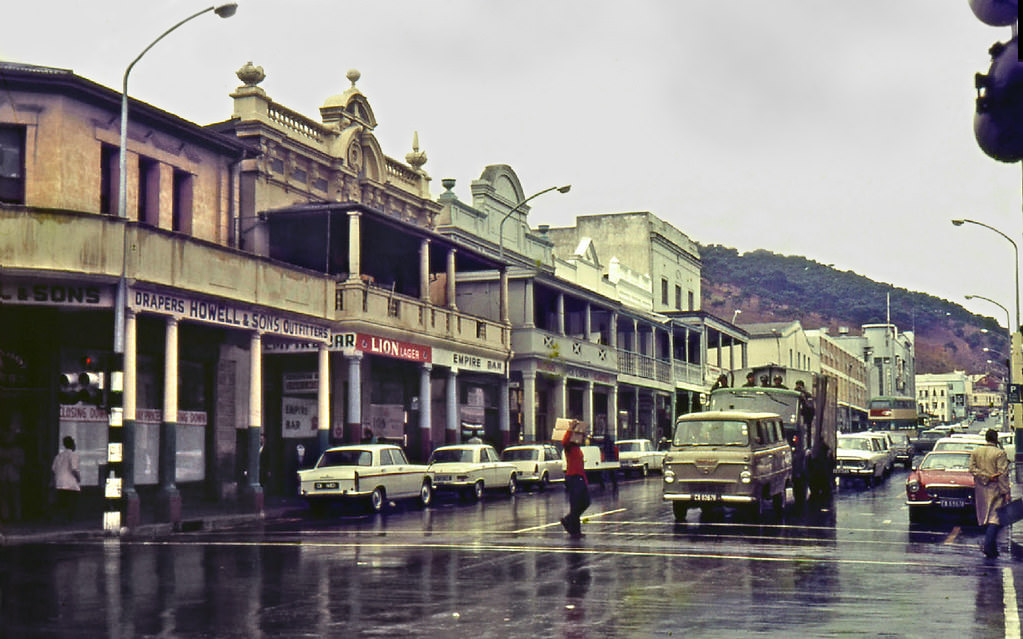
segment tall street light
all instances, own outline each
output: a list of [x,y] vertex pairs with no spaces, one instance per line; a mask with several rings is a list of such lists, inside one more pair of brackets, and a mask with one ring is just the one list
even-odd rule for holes
[[520,201],[510,210],[505,214],[500,223],[499,228],[499,238],[500,260],[502,263],[504,259],[503,228],[505,223],[511,215],[531,200],[550,191],[556,190],[561,193],[568,193],[572,185],[565,185],[558,187],[549,187],[538,192]]
[[1014,264],[1015,282],[1015,324],[1009,326],[1010,331],[1010,335],[1020,329],[1020,296],[1019,273],[1019,256],[1017,243],[1010,237],[1003,232],[996,228],[984,223],[969,219],[953,219],[951,221],[954,226],[961,226],[966,223],[977,225],[988,229],[1000,235],[1010,243],[1013,247],[1015,260]]
[[[140,54],[133,59],[124,72],[122,84],[119,165],[118,216],[125,222],[127,218],[127,152],[128,108],[128,79],[133,68],[146,53],[166,36],[194,18],[212,11],[221,18],[227,18],[234,15],[238,5],[232,2],[217,6],[210,6],[187,17],[165,31],[142,50]],[[124,355],[124,328],[126,297],[126,284],[125,267],[127,243],[127,235],[125,226],[124,247],[121,276],[118,283],[115,318],[114,352]]]
[[[1003,356],[1003,362],[1007,370],[1005,401],[1003,403],[1003,429],[1008,431],[1008,385],[1012,380],[1012,369],[1010,356],[1002,353],[997,353]],[[1008,325],[1010,321],[1009,310],[1002,304],[992,299],[978,295],[965,295],[965,299],[969,300],[976,299],[981,299],[1001,308],[1006,313]],[[1011,352],[1012,336],[1012,327],[1008,326],[1008,335],[1007,335],[1009,347]],[[995,352],[990,349],[985,347],[983,352]]]
[[[112,391],[121,391],[134,405],[134,388],[124,389],[126,304],[127,300],[126,271],[128,247],[127,219],[127,143],[128,121],[128,79],[133,68],[146,53],[167,35],[198,16],[211,12],[222,18],[232,17],[237,9],[237,3],[232,2],[203,9],[178,22],[158,36],[133,59],[124,72],[122,84],[119,159],[118,215],[122,223],[122,264],[116,292],[114,319],[113,362],[109,362],[110,375],[109,386]],[[106,490],[108,507],[104,511],[104,529],[117,531],[123,526],[132,527],[138,524],[139,516],[138,498],[134,488],[134,427],[131,420],[123,420],[123,407],[110,405],[107,463],[110,475],[107,480],[115,484],[120,480],[120,490]],[[115,506],[118,493],[122,500],[120,509]]]

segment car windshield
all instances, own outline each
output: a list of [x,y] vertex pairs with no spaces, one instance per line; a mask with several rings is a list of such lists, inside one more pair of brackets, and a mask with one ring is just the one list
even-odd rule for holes
[[894,442],[900,445],[904,445],[909,443],[909,436],[904,433],[891,433],[890,435]]
[[618,444],[618,448],[620,452],[639,452],[641,449],[639,442],[622,442]]
[[531,461],[536,460],[538,456],[538,452],[536,449],[528,448],[510,448],[502,452],[502,460],[507,461]]
[[840,437],[838,440],[838,447],[845,449],[863,451],[867,451],[869,452],[874,450],[870,440],[868,438],[856,437]]
[[977,447],[982,444],[966,440],[955,440],[957,441],[940,442],[936,443],[933,449],[935,451],[951,450],[968,451]]
[[970,453],[966,452],[948,452],[946,453],[936,454],[932,453],[927,455],[921,463],[919,469],[924,470],[969,470]]
[[454,462],[473,463],[473,451],[470,449],[453,449],[439,449],[434,451],[430,459],[430,463],[447,463]]
[[323,467],[340,466],[370,466],[372,463],[372,454],[370,450],[354,449],[346,449],[342,450],[329,450],[324,452],[317,464],[317,468]]
[[676,446],[745,446],[749,443],[747,422],[743,421],[714,421],[699,421],[679,422],[676,427],[673,443]]
[[923,439],[931,439],[935,440],[947,436],[947,432],[943,430],[926,430],[921,432],[920,437]]

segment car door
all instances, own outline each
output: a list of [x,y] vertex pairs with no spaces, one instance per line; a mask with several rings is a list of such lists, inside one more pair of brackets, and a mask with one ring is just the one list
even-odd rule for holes
[[564,480],[564,469],[559,452],[554,446],[546,445],[543,452],[545,463],[548,473],[549,479],[553,481],[559,481]]
[[496,453],[493,448],[486,446],[479,450],[480,462],[486,487],[499,487],[507,484],[507,478],[499,478],[498,460]]
[[392,482],[395,491],[400,491],[400,494],[391,493],[396,497],[403,497],[418,494],[419,483],[417,474],[411,472],[410,465],[403,451],[398,448],[392,448],[385,451],[388,455],[388,460],[390,464],[390,472],[392,472]]

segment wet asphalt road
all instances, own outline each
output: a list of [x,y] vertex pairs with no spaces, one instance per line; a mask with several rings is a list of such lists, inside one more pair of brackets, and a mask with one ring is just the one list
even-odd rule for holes
[[1018,591],[1023,573],[1011,559],[985,560],[978,551],[979,530],[950,520],[910,528],[903,500],[904,470],[877,487],[841,489],[828,506],[800,508],[789,502],[786,513],[757,522],[732,511],[705,518],[693,510],[684,524],[675,524],[670,508],[660,500],[660,476],[623,481],[617,491],[594,488],[582,540],[569,540],[557,522],[566,509],[563,490],[489,497],[478,505],[445,498],[426,511],[399,508],[380,516],[346,513],[316,518],[303,516],[230,531],[183,533],[156,540],[116,540],[0,548],[0,635],[7,637],[607,637],[1019,637]]

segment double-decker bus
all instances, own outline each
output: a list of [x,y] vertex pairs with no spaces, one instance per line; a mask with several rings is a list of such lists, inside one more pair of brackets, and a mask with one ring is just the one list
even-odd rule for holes
[[869,420],[870,428],[876,430],[892,430],[905,431],[912,437],[916,437],[920,428],[920,422],[918,418],[918,408],[915,399],[910,397],[882,396],[869,399]]

